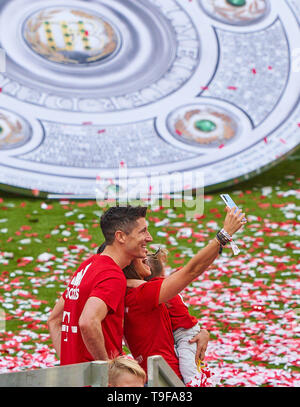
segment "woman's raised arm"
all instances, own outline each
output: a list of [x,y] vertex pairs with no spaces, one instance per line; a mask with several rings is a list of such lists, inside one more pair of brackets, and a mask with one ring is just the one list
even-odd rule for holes
[[[159,303],[166,302],[183,290],[189,284],[206,270],[213,262],[218,255],[221,244],[219,239],[215,238],[207,244],[208,245],[199,251],[183,268],[176,272],[165,278],[161,286],[159,298]],[[246,215],[239,210],[234,213],[236,208],[229,209],[226,206],[227,214],[224,221],[223,231],[224,229],[230,237],[243,226],[247,222],[242,220]]]

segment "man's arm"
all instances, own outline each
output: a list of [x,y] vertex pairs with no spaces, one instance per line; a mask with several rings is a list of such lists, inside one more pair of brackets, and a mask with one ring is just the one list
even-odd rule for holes
[[101,323],[104,319],[108,313],[108,309],[104,301],[97,297],[90,297],[86,303],[79,319],[79,326],[83,340],[88,350],[95,360],[109,360],[106,350],[105,345],[102,329]]
[[64,300],[62,296],[61,296],[55,305],[47,321],[51,339],[53,343],[53,345],[57,354],[58,358],[60,358],[61,342],[61,331],[62,321],[64,306]]
[[[163,282],[161,286],[159,298],[159,303],[163,303],[168,301],[180,292],[196,278],[200,275],[208,268],[218,255],[220,246],[216,239],[213,239],[210,243],[196,254],[183,268],[167,277]],[[226,208],[227,212],[223,227],[230,236],[242,227],[242,225],[247,223],[241,220],[245,217],[245,213],[241,213],[241,209],[234,213],[237,208],[231,208],[233,209]]]

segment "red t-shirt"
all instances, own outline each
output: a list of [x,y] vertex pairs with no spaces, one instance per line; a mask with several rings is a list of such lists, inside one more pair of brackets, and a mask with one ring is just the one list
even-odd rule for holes
[[189,329],[196,325],[199,322],[195,316],[190,316],[187,305],[183,302],[182,295],[178,294],[166,303],[169,313],[171,319],[172,329],[174,331],[179,328]]
[[101,325],[105,342],[105,347],[110,359],[122,353],[123,322],[124,314],[124,301],[126,289],[126,279],[121,269],[110,257],[103,255],[94,255],[90,258],[82,263],[74,275],[63,295],[65,301],[62,324],[61,345],[61,365],[85,362],[95,360],[87,349],[83,341],[78,324],[79,319],[86,302],[90,296],[97,297],[104,301],[108,309],[108,313]]
[[[173,332],[179,328],[189,329],[196,325],[198,322],[197,318],[189,314],[188,307],[183,301],[181,294],[178,294],[166,303],[167,308],[170,316],[172,327]],[[161,279],[164,280],[164,277],[155,277],[150,280],[153,281]]]
[[129,348],[133,356],[147,372],[147,357],[155,355],[161,355],[179,377],[182,380],[179,368],[179,362],[174,350],[174,338],[169,314],[166,305],[158,303],[160,289],[163,279],[159,279],[154,281],[152,280],[143,284],[136,288],[127,289],[125,300],[124,331],[124,335]]

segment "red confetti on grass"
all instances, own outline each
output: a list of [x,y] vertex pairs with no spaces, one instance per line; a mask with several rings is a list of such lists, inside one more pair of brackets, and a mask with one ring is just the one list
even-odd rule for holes
[[23,231],[27,231],[32,229],[31,226],[27,225],[24,225],[20,227],[20,230]]
[[17,260],[18,266],[19,267],[23,267],[32,262],[33,261],[27,258],[21,258]]
[[259,203],[258,206],[263,209],[269,208],[270,207],[270,203]]
[[[88,201],[84,202],[79,202],[77,205],[77,207],[90,207],[95,205],[96,203],[93,201]],[[68,224],[70,224],[69,222]]]
[[[205,383],[200,382],[200,387],[206,387],[211,378],[217,377],[221,380],[220,387],[250,387],[257,386],[280,387],[299,387],[300,376],[296,369],[299,357],[298,344],[295,334],[297,326],[296,301],[298,293],[296,283],[299,266],[295,261],[299,247],[296,233],[299,223],[296,219],[284,221],[284,214],[296,210],[288,208],[294,200],[272,204],[274,196],[284,198],[285,191],[272,191],[272,198],[268,193],[244,190],[241,199],[250,196],[264,206],[269,201],[273,208],[282,208],[280,222],[272,219],[267,211],[260,217],[254,214],[247,227],[236,239],[242,253],[232,258],[230,248],[224,250],[224,255],[218,257],[210,269],[198,278],[182,293],[187,304],[194,307],[202,327],[208,329],[211,335],[205,358],[208,368],[212,374]],[[42,308],[43,303],[51,307],[76,268],[89,254],[90,249],[98,246],[88,233],[91,227],[100,227],[89,223],[78,225],[78,212],[73,221],[63,222],[64,228],[58,225],[52,231],[76,231],[78,239],[87,239],[87,246],[76,244],[63,246],[59,243],[54,257],[41,245],[41,252],[27,265],[30,259],[19,254],[13,261],[15,276],[10,275],[11,271],[0,270],[0,279],[3,289],[0,293],[0,302],[13,308],[5,308],[6,320],[18,321],[20,325],[14,332],[1,333],[0,354],[0,371],[4,372],[53,366],[58,364],[45,321],[47,310]],[[149,222],[159,222],[168,218],[170,223],[156,231],[164,231],[165,235],[160,242],[165,244],[171,236],[170,245],[180,242],[180,246],[168,247],[176,262],[187,262],[192,240],[189,233],[182,234],[189,227],[193,232],[192,236],[201,249],[210,238],[209,233],[216,233],[219,222],[212,219],[218,214],[217,209],[206,210],[209,222],[204,223],[205,216],[197,215],[191,220],[171,209],[158,206],[148,218]],[[39,287],[46,287],[53,296],[53,301],[40,301]],[[10,230],[10,236],[14,236],[16,229],[24,235],[30,230],[24,225]],[[68,202],[70,211],[75,204],[76,209],[82,207],[76,202]],[[292,237],[280,242],[275,238],[282,235]],[[24,267],[23,273],[18,275],[17,267]],[[171,272],[180,264],[172,264]],[[55,239],[55,235],[49,234],[49,238]],[[0,261],[3,254],[0,248]],[[264,197],[264,203],[258,201]],[[279,256],[280,248],[284,250]],[[185,246],[187,253],[182,252]]]
[[42,209],[47,210],[51,210],[53,209],[53,205],[50,205],[44,202],[42,202],[40,206],[41,208]]

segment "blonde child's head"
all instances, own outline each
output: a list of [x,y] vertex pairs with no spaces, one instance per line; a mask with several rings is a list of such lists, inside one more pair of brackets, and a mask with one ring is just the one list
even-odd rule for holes
[[144,387],[146,379],[146,374],[142,367],[134,360],[125,356],[120,356],[110,361],[109,360],[108,382],[109,387]]
[[167,263],[168,254],[167,250],[163,248],[159,248],[155,253],[149,253],[147,256],[148,263],[150,267],[151,271],[151,276],[144,279],[148,281],[154,277],[165,277],[165,267]]

